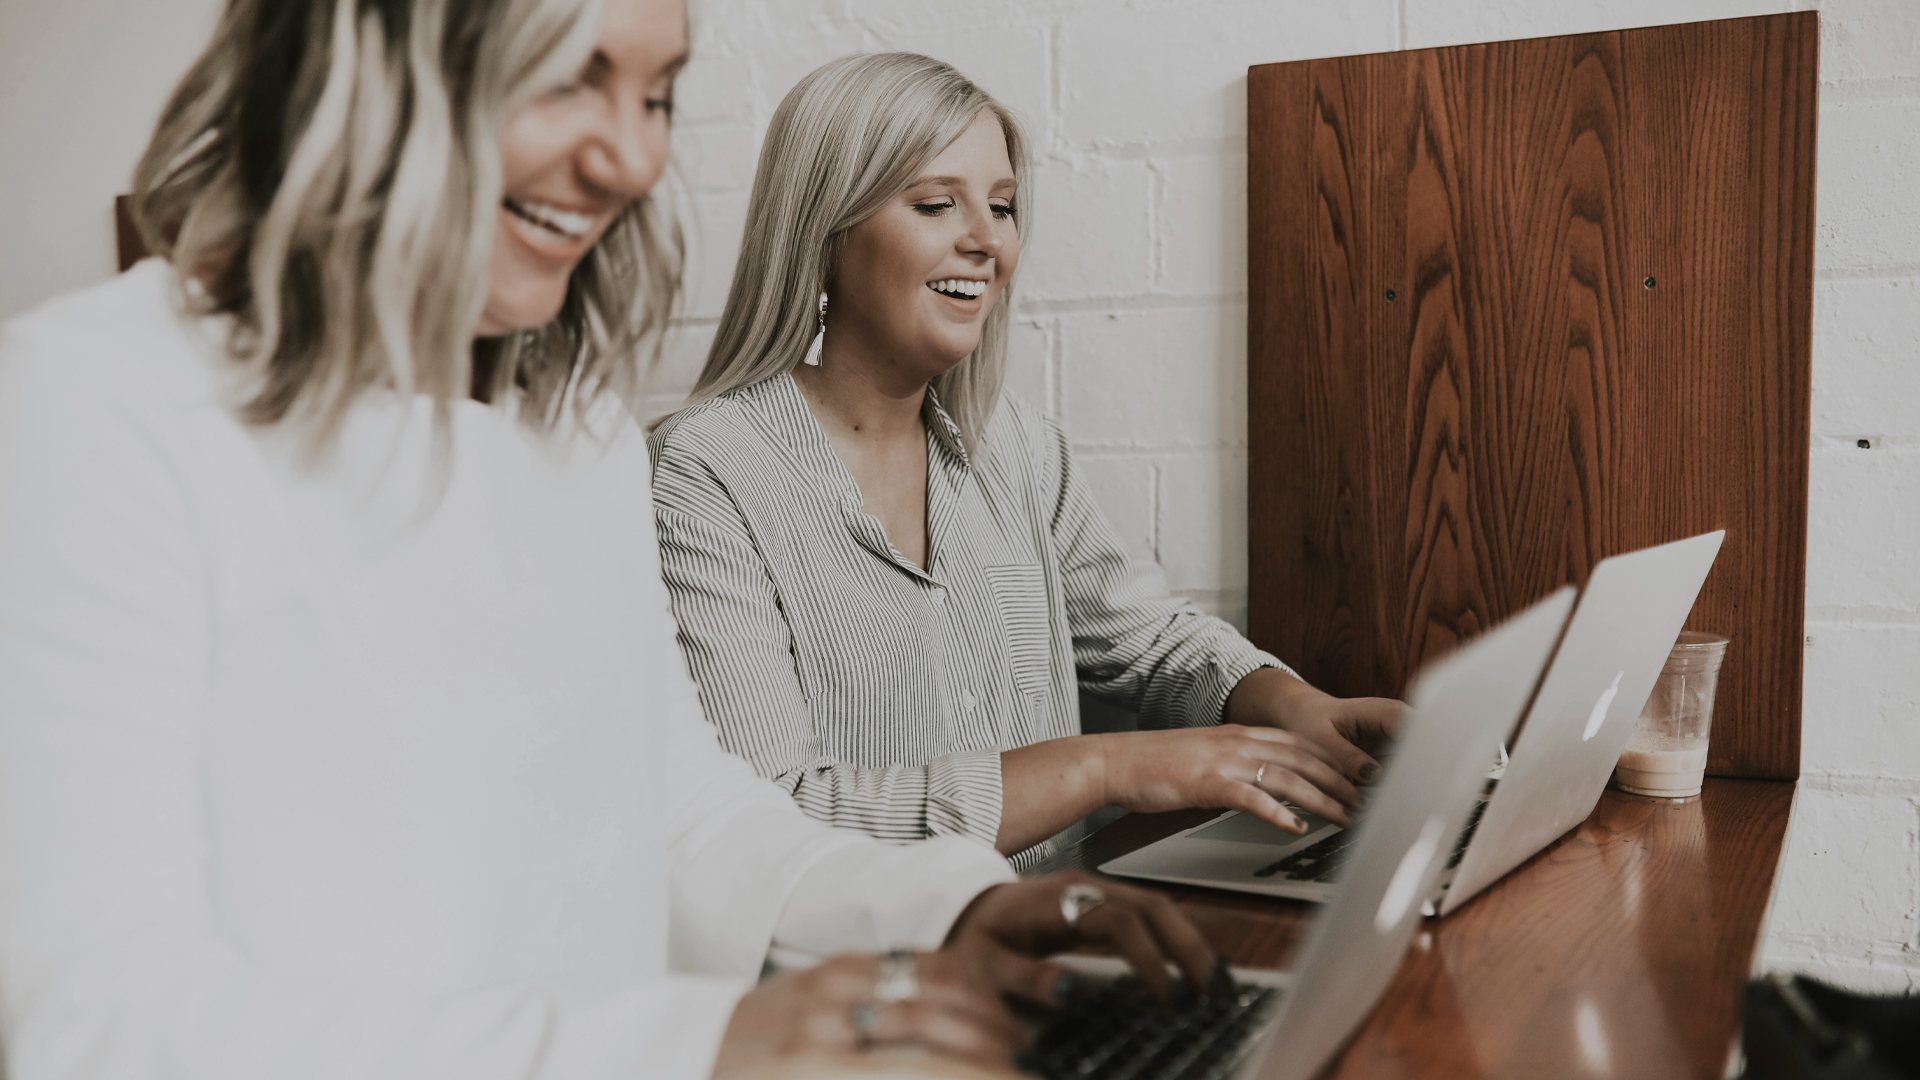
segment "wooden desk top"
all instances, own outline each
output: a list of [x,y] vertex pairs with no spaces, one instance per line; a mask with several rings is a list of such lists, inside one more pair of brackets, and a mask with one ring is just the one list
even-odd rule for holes
[[[1588,820],[1453,915],[1428,925],[1416,938],[1386,995],[1328,1076],[1342,1078],[1722,1077],[1737,1029],[1740,987],[1749,974],[1791,808],[1795,786],[1791,782],[1709,778],[1701,797],[1677,803],[1607,791]],[[1166,887],[1218,948],[1242,966],[1280,968],[1291,965],[1313,905],[1221,891]],[[1088,868],[1209,818],[1214,810],[1123,817],[1080,844],[1072,861]]]

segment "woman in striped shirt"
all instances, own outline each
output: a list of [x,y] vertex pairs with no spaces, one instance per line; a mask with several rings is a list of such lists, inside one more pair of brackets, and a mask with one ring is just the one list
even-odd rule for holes
[[[776,110],[759,163],[739,262],[714,344],[690,403],[653,432],[655,512],[672,606],[706,713],[727,746],[783,785],[810,814],[890,840],[971,833],[1011,854],[1027,850],[1106,804],[1147,811],[1195,806],[1240,808],[1297,833],[1305,825],[1280,799],[1338,822],[1379,767],[1371,755],[1396,729],[1403,706],[1387,699],[1338,699],[1317,691],[1229,627],[1169,594],[1155,571],[1132,564],[1097,508],[1057,426],[1000,388],[1028,162],[1023,135],[1010,113],[946,64],[909,53],[844,57],[808,75]],[[1143,731],[1085,736],[1078,717],[1077,688],[1140,713]]]

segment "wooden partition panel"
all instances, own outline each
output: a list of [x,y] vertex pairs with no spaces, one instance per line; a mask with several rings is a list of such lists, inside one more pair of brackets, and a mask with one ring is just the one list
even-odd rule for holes
[[1250,620],[1252,637],[1335,694],[1400,693],[1417,667],[1616,553],[1725,527],[1726,544],[1687,625],[1732,637],[1716,708],[1709,769],[1715,775],[1790,778],[1798,775],[1804,597],[1818,15],[1805,13],[1260,66],[1249,71],[1249,336]]

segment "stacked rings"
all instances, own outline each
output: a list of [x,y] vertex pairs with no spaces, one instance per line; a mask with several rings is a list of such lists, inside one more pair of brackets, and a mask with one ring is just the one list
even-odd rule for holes
[[919,995],[919,986],[917,978],[917,955],[908,950],[892,950],[880,960],[879,972],[872,994],[872,1000],[878,1004],[890,1004],[915,1000]]
[[875,983],[868,999],[853,1007],[850,1014],[851,1023],[862,1049],[871,1047],[876,1040],[879,1011],[882,1006],[914,1001],[918,998],[920,991],[917,974],[917,954],[908,950],[892,950],[880,959]]

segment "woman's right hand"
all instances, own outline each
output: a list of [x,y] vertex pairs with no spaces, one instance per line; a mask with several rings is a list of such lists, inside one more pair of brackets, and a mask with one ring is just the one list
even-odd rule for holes
[[1123,732],[1093,736],[1100,750],[1106,802],[1136,811],[1155,812],[1194,807],[1233,809],[1247,812],[1290,832],[1304,833],[1307,825],[1278,800],[1282,798],[1338,824],[1351,825],[1346,809],[1359,807],[1359,795],[1324,748],[1309,738],[1278,729],[1225,724],[1215,727]]
[[880,1045],[921,1048],[991,1068],[1010,1069],[1012,1056],[1026,1036],[1000,1000],[993,976],[984,969],[979,956],[969,953],[946,950],[917,954],[913,968],[919,991],[914,999],[874,1005],[868,1034],[858,1030],[853,1010],[871,1002],[879,979],[879,956],[839,956],[811,968],[766,979],[739,1000],[725,1031],[711,1076],[717,1079],[754,1075],[783,1060],[814,1057],[843,1057]]

